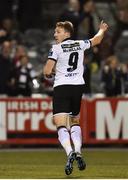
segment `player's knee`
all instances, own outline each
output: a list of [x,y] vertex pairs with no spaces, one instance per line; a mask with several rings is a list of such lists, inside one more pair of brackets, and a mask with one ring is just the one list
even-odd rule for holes
[[57,128],[62,126],[66,126],[67,124],[67,115],[65,114],[63,115],[57,115],[53,116],[53,121]]
[[70,126],[74,125],[76,125],[74,124],[79,125],[79,117],[71,117],[70,120]]

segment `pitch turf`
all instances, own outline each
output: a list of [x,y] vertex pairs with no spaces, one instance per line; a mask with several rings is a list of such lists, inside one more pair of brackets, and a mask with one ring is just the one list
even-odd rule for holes
[[109,179],[116,178],[128,178],[128,152],[125,148],[125,150],[92,150],[88,149],[83,151],[83,154],[86,160],[87,164],[87,169],[83,171],[79,171],[75,162],[74,164],[74,168],[73,172],[70,176],[66,176],[64,172],[64,168],[66,161],[66,157],[64,151],[60,151],[59,149],[57,150],[38,150],[28,151],[30,150],[20,151],[11,151],[3,152],[5,151],[0,151],[0,178],[12,179],[14,178],[18,179],[21,178],[36,178],[47,179],[51,178],[58,179],[62,178],[63,179],[68,178],[75,179],[90,178],[105,178]]

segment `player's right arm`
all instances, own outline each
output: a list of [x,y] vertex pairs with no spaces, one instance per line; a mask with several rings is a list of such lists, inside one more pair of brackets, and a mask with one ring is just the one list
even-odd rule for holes
[[48,59],[43,69],[43,72],[44,76],[48,77],[52,76],[52,75],[55,65],[56,62],[51,59]]
[[100,25],[99,30],[96,35],[92,38],[90,39],[91,43],[91,45],[92,47],[97,45],[100,44],[104,36],[105,31],[107,31],[108,27],[108,25],[102,21],[101,21]]
[[55,72],[55,67],[58,56],[57,53],[57,47],[53,45],[49,52],[48,57],[48,59],[43,69],[43,73],[45,77],[50,77],[55,73],[54,70]]

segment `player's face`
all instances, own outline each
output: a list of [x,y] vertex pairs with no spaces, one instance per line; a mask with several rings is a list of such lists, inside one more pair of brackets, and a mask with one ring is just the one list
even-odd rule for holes
[[57,43],[60,43],[65,39],[69,37],[69,33],[68,33],[63,29],[65,28],[57,27],[55,29],[54,37]]

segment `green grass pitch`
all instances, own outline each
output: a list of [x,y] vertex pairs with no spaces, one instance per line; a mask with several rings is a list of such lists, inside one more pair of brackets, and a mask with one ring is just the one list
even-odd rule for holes
[[104,178],[110,179],[115,178],[128,178],[128,152],[125,148],[124,150],[118,149],[110,149],[106,150],[102,149],[94,149],[96,150],[89,149],[83,150],[83,155],[85,158],[87,163],[87,167],[85,171],[80,171],[77,169],[77,165],[75,161],[74,166],[73,173],[67,177],[64,172],[64,168],[66,161],[66,157],[65,152],[59,149],[60,148],[57,149],[53,149],[47,150],[43,149],[35,150],[31,150],[5,151],[4,150],[0,151],[0,178],[5,179],[3,178],[8,179],[8,178],[12,179],[14,178],[19,179],[23,179],[27,178],[32,179],[51,179],[49,178],[58,179],[64,179],[68,178],[73,179],[99,178],[97,179]]

